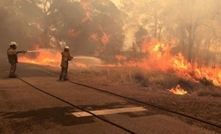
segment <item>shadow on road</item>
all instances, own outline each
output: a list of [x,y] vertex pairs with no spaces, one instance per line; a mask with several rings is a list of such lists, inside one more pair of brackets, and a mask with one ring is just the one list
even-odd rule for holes
[[35,110],[28,111],[22,112],[10,112],[6,113],[0,112],[0,118],[3,120],[2,125],[8,126],[11,129],[16,132],[25,132],[35,130],[33,129],[38,128],[40,127],[44,129],[47,129],[52,128],[58,125],[62,126],[66,126],[77,125],[82,124],[93,123],[94,121],[93,117],[90,117],[78,118],[70,114],[72,112],[73,108],[74,107],[56,107],[52,108],[47,108]]

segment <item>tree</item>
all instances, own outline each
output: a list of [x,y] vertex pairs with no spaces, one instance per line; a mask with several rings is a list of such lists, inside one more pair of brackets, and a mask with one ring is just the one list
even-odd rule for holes
[[148,37],[147,31],[148,30],[144,29],[141,25],[135,34],[136,44],[136,45],[132,47],[138,47],[140,52],[142,51],[142,46],[143,48],[142,44],[146,38],[147,35]]
[[72,10],[73,14],[70,14],[70,12],[62,12],[60,7],[56,9],[58,10],[57,14],[61,14],[60,17],[67,17],[61,19],[60,24],[61,23],[57,33],[68,33],[66,40],[68,42],[74,47],[74,53],[76,54],[93,55],[97,54],[98,56],[107,55],[113,55],[119,52],[122,48],[124,39],[121,20],[121,13],[112,2],[108,0],[104,1],[93,0],[83,1],[79,2],[75,2],[73,7],[68,9]]
[[[186,55],[189,62],[195,62],[194,58],[195,59],[196,59],[194,53],[196,53],[199,48],[199,47],[202,42],[201,43],[202,38],[200,37],[200,33],[201,33],[205,30],[205,26],[210,22],[210,12],[211,6],[208,6],[208,1],[192,0],[186,0],[184,1],[179,1],[176,9],[178,13],[177,17],[175,18],[177,21],[177,28],[179,28],[180,29],[176,32],[182,33],[180,37],[180,39],[183,39],[184,41],[185,42],[181,45],[187,45],[186,49],[187,55]],[[197,42],[195,41],[200,40]]]
[[[161,0],[140,0],[139,2],[134,0],[130,0],[126,1],[121,1],[123,6],[120,8],[128,14],[128,22],[126,25],[126,30],[129,31],[128,29],[137,29],[138,26],[141,26],[148,30],[149,38],[157,38],[161,42],[168,43],[172,45],[176,46],[173,52],[182,52],[189,62],[196,62],[200,58],[197,58],[204,49],[209,53],[212,43],[217,42],[218,36],[219,34],[217,28],[220,27],[216,24],[217,20],[213,20],[218,18],[219,9],[218,9],[221,2],[215,0],[209,1],[211,0],[200,1],[202,0],[179,0],[181,1],[173,0],[169,0],[165,1]],[[136,31],[133,31],[136,35]]]
[[21,45],[20,46],[24,48],[28,48],[29,46],[26,44],[30,44],[30,38],[37,35],[36,33],[39,33],[40,30],[38,29],[36,20],[36,16],[39,10],[39,9],[36,5],[35,1],[23,0],[24,1],[14,0],[10,1],[4,0],[2,1],[1,2],[1,6],[2,4],[1,10],[4,15],[3,19],[0,23],[2,23],[1,26],[5,27],[1,30],[0,34],[2,34],[2,36],[5,36],[5,43],[9,44],[9,42],[14,41]]

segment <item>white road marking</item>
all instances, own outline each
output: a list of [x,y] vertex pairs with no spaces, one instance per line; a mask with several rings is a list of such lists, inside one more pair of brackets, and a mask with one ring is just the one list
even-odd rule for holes
[[[109,109],[101,110],[89,111],[92,113],[96,115],[101,115],[114,114],[118,113],[133,112],[145,111],[148,110],[142,107],[132,107],[130,108],[125,108]],[[89,113],[85,112],[75,112],[71,113],[71,114],[77,117],[81,117],[92,116],[94,116]]]

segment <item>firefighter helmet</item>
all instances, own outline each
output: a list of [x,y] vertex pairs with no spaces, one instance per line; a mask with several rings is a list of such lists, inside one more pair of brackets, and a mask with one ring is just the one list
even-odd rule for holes
[[69,46],[65,46],[64,49],[69,49]]
[[12,42],[11,41],[10,46],[17,46],[17,43],[16,42]]

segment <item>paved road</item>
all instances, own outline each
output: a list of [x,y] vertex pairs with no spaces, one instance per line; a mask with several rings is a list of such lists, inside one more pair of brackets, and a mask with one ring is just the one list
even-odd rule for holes
[[[129,133],[123,129],[101,120],[93,116],[81,117],[75,117],[72,113],[81,111],[77,107],[83,108],[91,111],[95,110],[110,109],[124,108],[139,107],[140,105],[121,98],[99,92],[77,85],[75,85],[69,82],[59,82],[58,77],[44,71],[43,67],[34,65],[22,64],[18,64],[18,68],[17,72],[22,79],[30,83],[38,88],[37,90],[18,79],[11,79],[7,78],[9,66],[4,56],[1,56],[2,61],[0,68],[0,133],[7,134],[19,133],[40,134],[86,134],[125,134]],[[103,119],[108,120],[129,130],[135,133],[142,134],[213,134],[213,132],[204,129],[189,125],[177,119],[164,115],[154,113],[151,108],[145,107],[146,111],[120,113],[104,115],[100,115]]]

